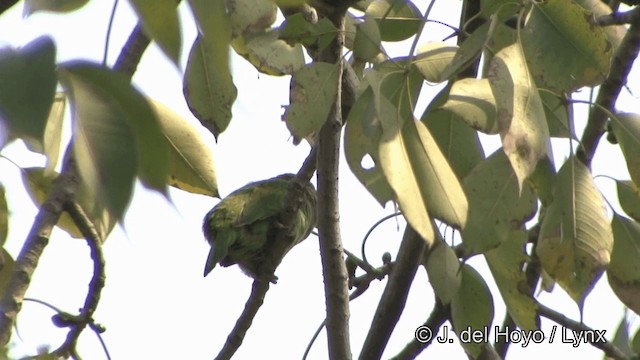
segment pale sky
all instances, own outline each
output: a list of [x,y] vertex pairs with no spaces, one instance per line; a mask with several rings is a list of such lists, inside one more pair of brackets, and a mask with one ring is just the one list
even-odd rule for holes
[[[209,248],[200,232],[202,217],[218,200],[175,190],[171,191],[172,204],[161,197],[138,186],[125,220],[125,229],[115,229],[104,246],[107,269],[106,286],[94,318],[107,329],[103,336],[113,359],[152,358],[211,359],[218,352],[244,306],[253,281],[235,268],[216,268],[206,279],[201,276]],[[234,79],[239,95],[233,109],[234,117],[228,130],[221,135],[218,144],[203,130],[215,158],[221,195],[225,195],[249,182],[297,170],[308,152],[308,145],[293,146],[284,123],[280,121],[282,106],[288,103],[289,79],[260,74],[241,58],[234,57],[232,62]],[[317,238],[312,236],[291,251],[277,271],[279,283],[271,288],[262,307],[235,359],[267,358],[300,359],[307,344],[324,315],[324,295]],[[22,2],[0,17],[0,46],[22,46],[43,33],[55,38],[59,62],[74,59],[101,61],[111,1],[93,1],[81,10],[67,15],[36,14],[22,19]],[[34,277],[27,296],[45,301],[72,313],[83,303],[92,269],[87,246],[82,240],[71,239],[62,230],[55,230]],[[341,228],[345,248],[359,255],[361,238],[378,219],[395,211],[391,205],[384,210],[354,178],[343,159],[341,171]],[[145,54],[134,78],[135,85],[151,98],[161,101],[185,118],[197,124],[186,106],[182,92],[182,74],[154,45]],[[17,321],[20,338],[14,336],[14,355],[34,354],[40,345],[56,348],[64,339],[67,330],[55,328],[51,322],[52,310],[27,301]],[[24,241],[37,210],[23,189],[18,169],[0,158],[0,181],[6,186],[11,214],[7,251],[16,256]],[[425,270],[420,268],[413,286],[406,309],[387,347],[384,358],[391,357],[413,338],[414,329],[425,321],[433,306],[433,296]],[[612,293],[604,275],[586,301],[584,321],[590,328],[607,330],[607,338],[611,339],[623,313],[623,306]],[[513,343],[508,356],[513,359],[538,358],[542,351],[551,359],[575,358],[602,359],[602,353],[588,344],[575,348],[556,339],[552,344],[529,345],[525,348]],[[351,304],[351,342],[354,355],[359,353],[384,284],[376,281],[366,293]],[[379,265],[382,253],[388,251],[395,256],[405,222],[388,221],[378,229],[368,243],[367,256],[374,265]],[[593,165],[593,173],[628,179],[628,174],[617,147],[611,146],[603,139]],[[127,2],[121,1],[116,15],[109,53],[109,64],[113,63],[135,22]],[[541,294],[539,301],[575,319],[580,319],[577,307],[557,285],[552,294]],[[1,152],[21,166],[44,165],[43,157],[27,153],[22,143],[14,143]],[[466,358],[459,344],[431,345],[419,358]],[[79,352],[86,359],[105,359],[94,334],[87,329],[79,342]],[[182,70],[195,33],[188,10],[184,2],[180,5],[184,37]],[[460,1],[436,4],[434,17],[456,25]],[[489,279],[495,305],[494,325],[502,324],[505,308],[495,284]],[[448,35],[447,29],[428,23],[421,41],[438,40]],[[326,338],[323,332],[311,350],[310,359],[326,359]],[[617,203],[614,182],[601,178],[595,180],[611,203]],[[638,99],[623,91],[618,109],[638,112]],[[566,140],[554,141],[557,168],[561,164],[569,147]],[[426,85],[418,109],[420,115],[429,100],[440,88]],[[576,107],[576,128],[580,135],[585,121],[585,104]],[[489,273],[483,259],[476,257],[467,262],[483,274]],[[498,147],[499,137],[483,137],[488,155]],[[407,51],[406,43],[387,49],[397,57]],[[543,319],[542,328],[548,335],[552,323]],[[640,92],[637,84],[630,83],[631,91]],[[637,328],[640,322],[633,318],[633,329]],[[638,78],[637,66],[630,79]]]

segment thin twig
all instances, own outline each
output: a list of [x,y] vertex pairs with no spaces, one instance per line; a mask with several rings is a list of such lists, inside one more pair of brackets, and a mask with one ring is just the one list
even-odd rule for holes
[[[563,314],[541,304],[538,304],[538,310],[539,314],[563,326],[563,327],[584,333],[594,333],[594,330],[582,323],[571,319],[567,317]],[[627,359],[626,355],[612,343],[603,339],[595,339],[592,337],[588,336],[584,339],[595,347],[603,351],[607,357],[619,360]]]
[[449,307],[443,305],[440,301],[436,299],[433,310],[426,322],[422,325],[430,330],[432,335],[430,339],[424,342],[418,341],[415,337],[396,355],[391,359],[394,360],[415,359],[418,355],[432,343],[440,328],[449,317]]
[[396,260],[377,308],[359,358],[364,359],[379,359],[382,355],[390,337],[404,309],[410,288],[426,247],[425,241],[411,227],[407,225],[398,253]]

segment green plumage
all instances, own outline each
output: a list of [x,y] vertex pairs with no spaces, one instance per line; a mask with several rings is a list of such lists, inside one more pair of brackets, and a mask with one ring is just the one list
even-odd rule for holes
[[[236,264],[248,275],[257,279],[262,275],[262,265],[267,260],[277,266],[285,255],[294,245],[307,238],[316,223],[316,192],[311,184],[306,184],[302,193],[302,201],[293,221],[290,235],[282,238],[291,240],[291,244],[275,244],[278,233],[283,227],[278,221],[280,214],[284,208],[289,182],[295,176],[292,174],[284,174],[273,178],[251,183],[235,191],[229,195],[208,212],[204,219],[203,230],[206,239],[211,246],[204,272],[205,277],[218,263],[225,267]],[[284,249],[284,253],[274,249]]]

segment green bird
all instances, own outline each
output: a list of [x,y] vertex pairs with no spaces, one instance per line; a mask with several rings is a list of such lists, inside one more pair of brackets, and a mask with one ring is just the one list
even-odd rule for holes
[[316,192],[313,186],[307,182],[302,192],[302,200],[293,220],[290,233],[278,238],[292,242],[285,244],[275,244],[279,233],[284,227],[278,220],[284,208],[289,182],[294,178],[294,174],[284,174],[273,178],[251,183],[231,193],[207,213],[204,219],[203,230],[206,239],[211,247],[205,266],[204,276],[208,275],[218,263],[225,267],[238,264],[245,273],[255,279],[265,275],[270,276],[270,280],[275,283],[277,279],[273,274],[263,274],[263,264],[268,261],[275,266],[279,264],[286,253],[295,245],[307,238],[316,224]]

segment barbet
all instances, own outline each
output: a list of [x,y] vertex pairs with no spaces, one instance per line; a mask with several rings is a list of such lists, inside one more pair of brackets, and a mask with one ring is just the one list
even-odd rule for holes
[[288,234],[278,234],[285,230],[279,219],[284,208],[290,181],[294,178],[294,174],[284,174],[273,178],[251,183],[231,193],[207,213],[204,219],[203,230],[206,239],[211,246],[204,270],[204,277],[213,270],[218,263],[225,267],[237,264],[248,275],[256,279],[266,276],[272,283],[278,279],[271,273],[265,273],[272,265],[271,272],[279,264],[286,253],[297,244],[307,238],[316,224],[316,191],[310,183],[305,184],[301,193],[301,200],[299,208],[294,214]]

